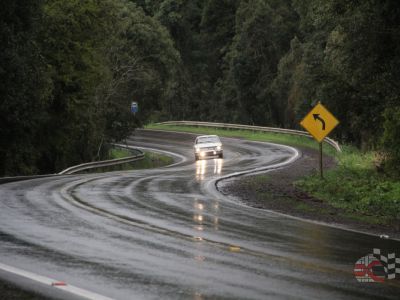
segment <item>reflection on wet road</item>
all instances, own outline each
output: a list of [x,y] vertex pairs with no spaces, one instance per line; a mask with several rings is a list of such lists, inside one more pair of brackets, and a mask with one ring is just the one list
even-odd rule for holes
[[0,262],[48,277],[58,279],[105,296],[117,299],[206,299],[210,298],[239,299],[398,299],[400,288],[397,280],[369,284],[357,282],[353,274],[354,264],[359,258],[371,253],[373,248],[400,250],[400,243],[371,236],[322,226],[247,207],[215,192],[215,180],[236,172],[285,162],[295,154],[292,150],[278,145],[255,143],[232,139],[223,139],[225,159],[208,159],[195,162],[192,151],[193,135],[139,131],[128,141],[133,146],[153,148],[173,152],[188,158],[180,163],[160,169],[67,176],[11,183],[0,186]]
[[[215,159],[201,160],[196,161],[196,179],[200,181],[205,179],[209,179],[210,175],[212,176],[215,175],[220,175],[222,170],[224,160],[220,158],[213,158]],[[204,176],[207,174],[207,177]]]

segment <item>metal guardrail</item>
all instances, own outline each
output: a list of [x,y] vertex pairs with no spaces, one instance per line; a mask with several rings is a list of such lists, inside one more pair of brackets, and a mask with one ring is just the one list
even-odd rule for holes
[[127,163],[143,159],[145,154],[141,151],[137,149],[134,149],[139,152],[139,154],[134,156],[124,157],[126,158],[115,159],[102,161],[86,163],[70,167],[58,173],[58,175],[67,175],[90,169],[121,164]]
[[3,184],[13,182],[22,181],[26,180],[42,178],[52,177],[59,176],[56,174],[49,174],[47,175],[39,175],[23,176],[5,177],[1,177],[0,180],[0,184]]
[[56,174],[37,175],[25,176],[4,177],[0,178],[0,184],[27,180],[34,179],[50,177],[55,177],[61,175],[68,175],[85,170],[90,169],[114,165],[122,164],[135,161],[140,160],[144,158],[144,153],[140,150],[133,147],[119,144],[113,144],[118,147],[126,148],[137,151],[139,154],[137,155],[119,159],[115,159],[95,162],[86,163],[70,167]]
[[[287,129],[270,127],[266,127],[246,125],[235,124],[223,123],[203,122],[193,121],[169,121],[163,122],[157,124],[168,125],[179,125],[194,126],[205,127],[224,128],[237,129],[257,131],[279,133],[288,134],[300,136],[304,136],[310,138],[314,138],[310,134],[305,131]],[[326,137],[323,141],[333,147],[336,151],[341,152],[341,148],[338,142],[334,140]]]

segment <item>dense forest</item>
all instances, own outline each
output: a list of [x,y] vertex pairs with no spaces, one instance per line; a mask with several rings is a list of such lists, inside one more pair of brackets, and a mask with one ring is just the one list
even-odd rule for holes
[[[149,122],[169,120],[198,120],[299,128],[299,121],[319,100],[342,122],[332,135],[339,141],[379,151],[388,171],[395,171],[400,158],[400,2],[393,0],[187,0],[22,0],[18,1],[4,1],[0,16],[1,51],[0,56],[0,175],[26,174],[55,172],[70,165],[100,158],[107,143],[123,139],[135,128]],[[139,103],[139,113],[133,116],[128,109],[132,100]]]

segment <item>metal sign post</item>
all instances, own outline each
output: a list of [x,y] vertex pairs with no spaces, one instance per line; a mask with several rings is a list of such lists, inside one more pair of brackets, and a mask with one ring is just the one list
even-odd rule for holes
[[320,151],[319,159],[320,175],[321,179],[323,179],[323,157],[322,142],[320,142],[319,145],[319,153]]

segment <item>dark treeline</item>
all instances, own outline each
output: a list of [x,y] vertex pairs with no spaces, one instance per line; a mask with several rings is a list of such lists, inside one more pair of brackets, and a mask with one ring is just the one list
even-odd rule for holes
[[[400,161],[400,2],[393,0],[329,0],[173,0],[155,1],[137,0],[137,4],[142,6],[146,13],[160,21],[169,31],[182,60],[173,104],[165,103],[163,113],[164,119],[185,119],[226,122],[295,128],[299,128],[299,122],[312,107],[320,100],[340,121],[340,126],[333,132],[333,137],[343,142],[353,144],[364,149],[374,149],[390,160]],[[397,164],[391,161],[387,166]]]
[[[36,1],[22,0],[18,1],[3,1],[0,13],[0,37],[1,41],[0,66],[0,175],[26,174],[55,172],[74,164],[97,159],[105,149],[103,145],[109,142],[123,139],[137,126],[147,118],[146,112],[161,109],[160,103],[170,96],[169,90],[175,82],[176,66],[180,66],[180,58],[166,29],[155,19],[147,15],[132,2],[121,0],[48,0]],[[141,108],[143,112],[138,119],[129,112],[130,102],[143,99]]]
[[[354,144],[365,149],[376,149],[390,162],[387,167],[400,161],[400,2],[393,0],[382,1],[374,0],[158,0],[51,0],[31,1],[4,1],[0,15],[0,98],[0,174],[26,174],[40,172],[54,172],[72,164],[95,159],[102,155],[103,144],[125,138],[132,129],[146,122],[179,119],[213,121],[297,128],[302,117],[320,100],[341,122],[333,136],[341,141]],[[140,113],[134,117],[129,112],[130,101],[139,101]]]

